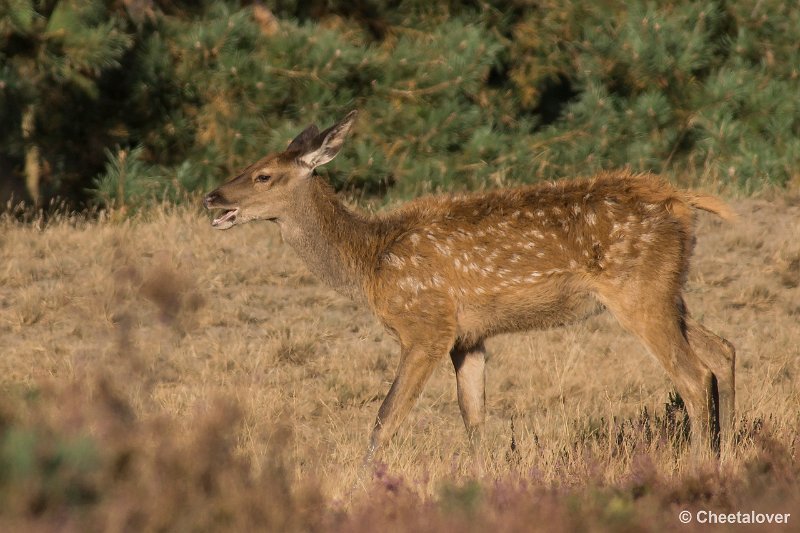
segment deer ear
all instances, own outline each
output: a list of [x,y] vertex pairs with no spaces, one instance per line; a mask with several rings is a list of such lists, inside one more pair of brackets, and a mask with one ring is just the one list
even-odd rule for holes
[[303,148],[302,154],[298,157],[298,161],[312,169],[331,161],[339,152],[353,124],[358,111],[353,110],[345,118],[319,134]]
[[304,151],[305,147],[315,138],[319,135],[319,128],[315,125],[310,125],[301,132],[298,136],[293,139],[286,149],[286,151]]

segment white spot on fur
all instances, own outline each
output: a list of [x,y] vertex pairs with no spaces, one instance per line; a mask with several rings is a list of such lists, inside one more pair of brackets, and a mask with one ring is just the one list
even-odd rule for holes
[[417,279],[410,276],[407,276],[399,281],[398,285],[401,289],[411,291],[415,294],[418,294],[420,290],[426,288],[426,285]]
[[451,250],[450,246],[445,245],[435,241],[434,246],[438,252],[442,255],[449,256],[451,252]]
[[418,244],[420,240],[420,236],[416,233],[412,233],[409,238],[412,244],[416,245]]
[[593,212],[588,212],[585,217],[587,222],[590,226],[595,226],[597,223],[597,217],[595,213]]
[[390,252],[385,258],[385,262],[392,267],[398,269],[402,269],[405,265],[405,260]]

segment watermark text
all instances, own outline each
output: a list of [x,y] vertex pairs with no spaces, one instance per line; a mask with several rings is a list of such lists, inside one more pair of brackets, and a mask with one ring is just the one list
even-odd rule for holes
[[725,513],[706,510],[701,509],[694,512],[687,510],[681,511],[678,515],[680,522],[686,524],[693,522],[700,524],[788,524],[791,514],[789,513],[765,513],[754,511],[745,511],[729,512]]

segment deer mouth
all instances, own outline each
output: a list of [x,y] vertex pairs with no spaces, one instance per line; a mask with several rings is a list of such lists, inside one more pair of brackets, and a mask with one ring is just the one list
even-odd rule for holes
[[220,216],[214,218],[211,224],[213,228],[221,230],[231,228],[236,222],[236,219],[239,212],[239,208],[235,208],[233,209],[225,209]]

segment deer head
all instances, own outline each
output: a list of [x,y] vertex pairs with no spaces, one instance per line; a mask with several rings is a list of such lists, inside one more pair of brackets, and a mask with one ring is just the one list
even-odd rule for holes
[[311,177],[315,168],[332,160],[339,153],[358,112],[352,111],[343,119],[321,133],[315,125],[309,126],[294,139],[284,151],[268,155],[248,167],[238,175],[205,196],[203,203],[207,209],[221,209],[222,213],[212,221],[212,227],[222,230],[254,220],[264,220],[279,221],[291,207],[291,199],[297,186]]

